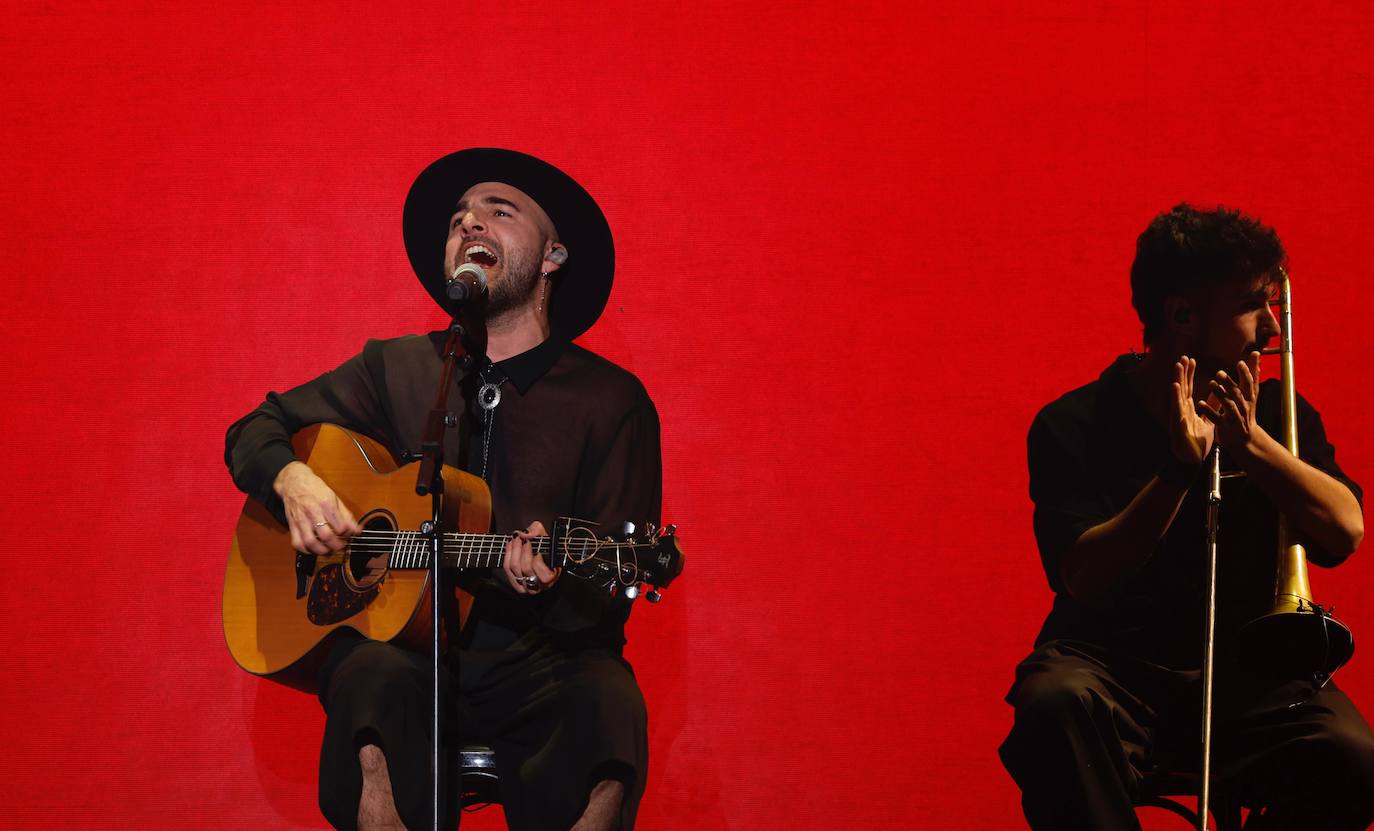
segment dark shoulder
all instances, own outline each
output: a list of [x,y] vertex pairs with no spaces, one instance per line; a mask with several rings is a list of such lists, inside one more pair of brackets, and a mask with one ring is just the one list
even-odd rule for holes
[[443,350],[447,337],[447,331],[437,331],[424,334],[415,334],[386,338],[367,339],[362,354],[363,359],[373,377],[379,379],[400,374],[408,377],[416,372],[426,374],[443,362]]
[[1141,358],[1135,353],[1118,355],[1100,374],[1096,380],[1066,392],[1040,409],[1032,423],[1030,437],[1033,444],[1037,436],[1062,440],[1068,437],[1084,437],[1096,426],[1100,413],[1104,408],[1117,417],[1134,407],[1130,383],[1131,374]]
[[1045,405],[1038,411],[1031,425],[1030,436],[1032,440],[1038,435],[1044,434],[1053,435],[1079,431],[1092,423],[1103,381],[1098,379],[1067,392]]
[[440,358],[448,334],[442,330],[423,334],[413,334],[387,338],[371,338],[366,341],[363,351],[364,357],[405,358]]
[[574,343],[569,345],[558,363],[559,369],[578,385],[590,390],[595,390],[598,396],[605,396],[609,401],[621,403],[626,406],[652,405],[652,401],[640,380],[628,370],[601,356]]

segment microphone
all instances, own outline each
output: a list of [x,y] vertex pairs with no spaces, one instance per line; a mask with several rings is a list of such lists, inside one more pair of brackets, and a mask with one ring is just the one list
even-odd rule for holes
[[454,269],[447,283],[447,295],[450,300],[460,304],[484,295],[487,289],[487,276],[484,270],[475,263],[465,262]]

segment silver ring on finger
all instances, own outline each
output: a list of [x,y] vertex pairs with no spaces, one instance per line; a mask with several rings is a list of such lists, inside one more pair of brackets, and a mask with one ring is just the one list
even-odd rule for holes
[[527,589],[531,590],[535,589],[539,586],[540,582],[537,576],[528,576],[522,579]]

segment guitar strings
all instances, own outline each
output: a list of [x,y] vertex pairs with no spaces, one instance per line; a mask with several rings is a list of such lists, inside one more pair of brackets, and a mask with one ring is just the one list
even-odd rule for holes
[[[495,535],[459,532],[444,533],[445,541],[471,542],[503,545],[516,537],[501,535]],[[587,544],[618,545],[626,547],[649,547],[658,544],[658,541],[627,541],[592,539],[585,537],[579,537],[572,540],[564,540],[563,544]],[[392,537],[425,539],[424,533],[416,531],[365,530],[352,539]],[[530,537],[530,542],[536,544],[545,544],[552,538],[548,536]]]
[[[401,542],[419,542],[427,539],[421,532],[399,531],[365,530],[352,538],[351,546],[389,546]],[[484,546],[493,550],[503,550],[506,543],[515,537],[456,532],[444,534],[446,550],[453,547],[478,549]],[[591,540],[585,539],[565,540],[561,544],[564,548],[576,546],[585,549],[592,547],[648,548],[657,545],[656,541],[648,542]],[[551,538],[546,535],[529,539],[533,548],[542,549],[551,545]]]
[[[420,532],[374,529],[364,531],[354,537],[349,547],[352,553],[367,556],[386,555],[389,567],[427,567],[430,552],[427,539]],[[480,564],[490,567],[500,566],[505,543],[514,538],[499,535],[453,532],[444,535],[446,544],[444,553],[455,556],[460,566],[472,567]],[[589,560],[595,552],[603,548],[616,548],[616,571],[633,574],[638,572],[638,566],[620,562],[619,550],[650,547],[656,543],[617,542],[580,538],[575,540],[564,540],[562,545],[569,558],[580,563]],[[550,548],[551,538],[547,536],[531,538],[532,548],[538,553],[544,553]],[[580,550],[571,553],[573,546]]]

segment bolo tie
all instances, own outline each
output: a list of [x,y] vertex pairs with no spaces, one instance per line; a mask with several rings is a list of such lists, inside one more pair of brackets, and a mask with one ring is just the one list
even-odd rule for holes
[[486,364],[479,373],[482,383],[478,390],[476,397],[477,406],[482,410],[483,434],[483,450],[481,476],[483,480],[487,479],[489,452],[496,412],[502,397],[500,386],[506,379],[499,369],[493,364]]

